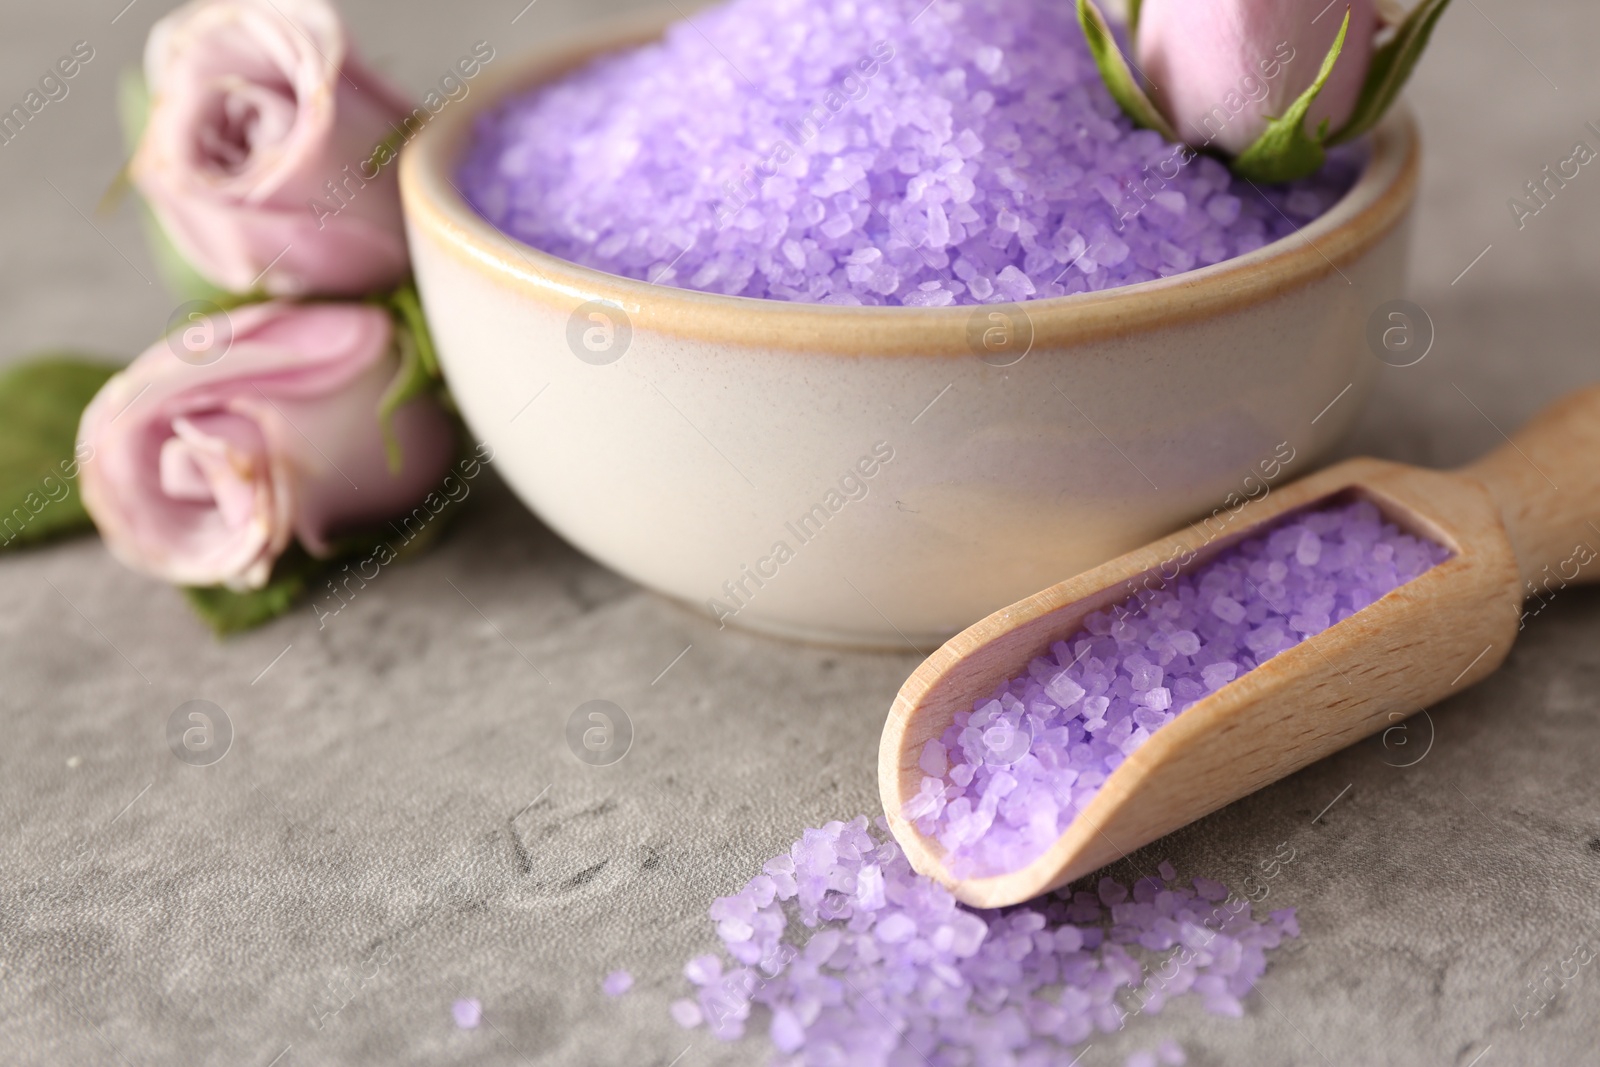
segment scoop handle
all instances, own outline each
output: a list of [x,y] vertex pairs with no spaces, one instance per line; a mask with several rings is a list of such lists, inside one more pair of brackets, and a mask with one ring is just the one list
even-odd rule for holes
[[1500,447],[1461,472],[1484,485],[1499,508],[1517,558],[1526,596],[1600,578],[1600,384],[1573,392],[1544,410]]

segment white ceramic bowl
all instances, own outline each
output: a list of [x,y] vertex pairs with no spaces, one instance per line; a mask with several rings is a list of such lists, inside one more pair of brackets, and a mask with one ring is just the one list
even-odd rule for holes
[[661,27],[634,25],[483,74],[465,102],[448,106],[402,155],[401,178],[415,271],[449,383],[474,434],[495,448],[495,466],[525,503],[568,540],[628,577],[732,623],[787,636],[855,645],[931,647],[986,614],[1248,495],[1260,495],[1263,472],[1289,478],[1307,474],[1356,417],[1379,365],[1364,338],[1370,313],[1400,292],[1418,164],[1411,121],[1393,116],[1374,135],[1368,165],[1347,197],[1296,235],[1210,268],[1107,292],[1033,301],[994,321],[991,308],[844,308],[720,296],[629,280],[564,261],[507,238],[465,204],[452,179],[475,117],[507,93],[553,78],[599,52],[646,40]]

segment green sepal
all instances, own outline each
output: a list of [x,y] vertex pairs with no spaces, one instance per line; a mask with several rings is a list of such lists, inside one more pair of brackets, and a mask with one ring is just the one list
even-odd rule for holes
[[402,463],[401,446],[393,428],[393,415],[408,401],[438,390],[441,375],[435,347],[414,285],[408,283],[382,298],[381,302],[395,319],[395,341],[400,359],[400,367],[379,402],[379,419],[384,437],[387,460],[391,472],[398,473]]
[[[184,587],[183,593],[193,609],[218,637],[252,629],[288,612],[309,593],[313,595],[344,574],[345,566],[356,566],[358,578],[361,564],[371,561],[381,569],[419,554],[437,541],[459,509],[447,506],[409,538],[392,523],[382,530],[340,541],[328,558],[313,557],[297,544],[292,544],[276,562],[267,584],[256,590],[235,591],[224,586]],[[340,611],[345,602],[337,592],[325,592],[331,610],[317,612],[319,619]],[[379,562],[375,555],[383,547],[390,558]],[[356,589],[346,590],[355,594],[369,579],[362,579]]]
[[53,353],[10,367],[0,374],[0,551],[92,529],[92,523],[83,506],[77,486],[78,464],[91,458],[76,455],[76,437],[83,410],[118,367],[73,353]]
[[[265,292],[237,293],[219,287],[200,274],[179,251],[149,206],[141,199],[139,205],[140,221],[150,253],[165,286],[172,294],[185,301],[200,300],[208,301],[224,309],[269,298]],[[129,172],[132,153],[136,150],[147,122],[150,102],[147,86],[142,73],[134,67],[123,70],[118,83],[118,112],[124,140],[130,159],[120,170],[100,200],[97,211],[105,215],[113,210],[132,187]]]
[[203,587],[184,587],[183,592],[191,607],[219,637],[256,627],[289,611],[304,593],[309,583],[329,563],[312,557],[297,545],[292,545],[276,563],[268,583],[258,590],[236,591],[223,586]]
[[1171,142],[1179,141],[1178,136],[1147,95],[1130,69],[1106,20],[1092,0],[1077,0],[1077,14],[1083,33],[1108,91],[1129,118],[1139,126],[1154,130]]
[[148,87],[142,71],[136,67],[123,68],[119,76],[117,88],[117,111],[125,148],[131,153],[141,140],[148,119],[150,103]]
[[396,160],[401,149],[407,142],[407,136],[404,129],[396,127],[394,131],[375,145],[366,162],[376,171]]
[[1350,22],[1350,12],[1347,8],[1341,27],[1322,64],[1316,79],[1290,106],[1283,115],[1272,120],[1259,138],[1232,161],[1231,168],[1235,174],[1248,180],[1273,183],[1287,182],[1312,174],[1322,166],[1325,159],[1324,145],[1328,124],[1325,119],[1312,136],[1304,131],[1304,121],[1310,107],[1326,83],[1342,50]]
[[1347,122],[1326,141],[1329,146],[1351,141],[1369,130],[1379,122],[1398,96],[1427,45],[1434,27],[1451,0],[1422,0],[1397,27],[1393,37],[1375,51],[1355,106]]
[[416,339],[419,357],[425,370],[433,379],[439,379],[442,375],[433,339],[414,283],[408,282],[387,295],[387,304]]

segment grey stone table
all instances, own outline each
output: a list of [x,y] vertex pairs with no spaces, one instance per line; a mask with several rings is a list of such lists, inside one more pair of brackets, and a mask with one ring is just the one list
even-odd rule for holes
[[[763,1041],[723,1047],[666,1019],[682,960],[712,943],[704,911],[808,825],[875,809],[874,751],[885,708],[916,657],[827,651],[721,630],[582,558],[485,478],[449,541],[417,564],[393,568],[322,629],[308,609],[225,644],[211,639],[172,591],[118,568],[92,538],[0,559],[0,1063],[14,1064],[488,1064],[701,1065],[760,1061]],[[1600,946],[1600,594],[1574,589],[1533,620],[1501,673],[1410,724],[1420,763],[1368,741],[1157,843],[1140,858],[1236,881],[1284,841],[1297,857],[1270,886],[1270,903],[1298,905],[1306,936],[1277,954],[1243,1021],[1214,1020],[1180,1008],[1095,1042],[1080,1063],[1107,1066],[1167,1033],[1184,1040],[1195,1064],[1572,1064],[1598,1061],[1600,967],[1584,967],[1537,1016],[1518,1021],[1517,1000],[1580,945]],[[1414,368],[1389,368],[1349,450],[1435,465],[1464,462],[1561,391],[1600,375],[1595,335],[1600,326],[1600,175],[1585,170],[1519,231],[1505,201],[1600,121],[1600,8],[1580,1],[1465,0],[1449,12],[1411,92],[1428,143],[1411,292],[1437,325],[1435,350]],[[61,343],[127,355],[158,333],[169,311],[128,210],[103,220],[91,208],[120,162],[110,103],[116,70],[133,61],[164,0],[4,1],[0,39],[0,102],[8,106],[78,39],[92,42],[95,60],[0,156],[1,359]],[[351,0],[345,5],[370,55],[419,93],[478,38],[509,54],[613,9],[612,2]],[[562,741],[568,713],[593,697],[626,707],[637,729],[632,752],[606,769],[578,765]],[[205,769],[178,763],[163,741],[168,714],[190,698],[224,707],[237,733],[227,758]],[[636,992],[615,1002],[597,995],[599,977],[618,966],[638,975]],[[481,998],[487,1024],[461,1032],[448,1019],[457,996]]]

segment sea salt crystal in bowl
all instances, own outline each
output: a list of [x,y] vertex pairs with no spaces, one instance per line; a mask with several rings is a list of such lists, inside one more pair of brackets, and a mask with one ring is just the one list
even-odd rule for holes
[[[690,276],[650,245],[651,214],[593,190],[627,231],[584,247],[582,205],[542,200],[518,217],[488,184],[467,185],[478,205],[566,254],[565,259],[509,236],[478,212],[463,189],[463,165],[495,110],[602,57],[659,38],[673,11],[487,69],[401,153],[401,182],[416,275],[450,387],[474,434],[492,445],[502,477],[554,529],[608,566],[725,622],[787,636],[854,645],[931,647],[986,614],[1220,507],[1242,508],[1274,479],[1308,473],[1355,419],[1379,366],[1364,338],[1373,311],[1400,294],[1418,159],[1414,127],[1400,113],[1369,137],[1348,193],[1293,233],[1210,265],[1111,289],[1064,255],[1082,250],[1057,234],[1058,265],[1023,272],[958,270],[939,242],[954,243],[931,209],[861,203],[822,182],[812,223],[831,227],[791,253],[793,275],[727,283],[789,298],[759,299],[714,291],[775,196],[809,187],[770,180],[720,184],[742,173],[740,160],[705,158],[703,171],[724,188],[717,231],[683,254]],[[938,21],[964,17],[941,0],[882,58],[866,93],[895,91],[891,63],[914,63],[912,47],[963,47]],[[725,15],[701,13],[667,40],[704,39],[710,57],[740,47]],[[1122,210],[1135,228],[1185,205],[1170,198]],[[973,69],[1004,78],[1003,50],[978,40]],[[574,136],[572,152],[627,154],[641,145]],[[882,256],[825,214],[851,207]],[[1278,192],[1253,210],[1279,212],[1256,230],[1291,231]],[[827,243],[840,242],[833,278],[806,275]],[[832,146],[803,123],[786,133],[824,153]],[[663,213],[686,202],[662,179],[656,187]],[[801,105],[830,87],[785,86]],[[1032,225],[1002,213],[989,232]],[[885,299],[880,307],[808,301]],[[743,77],[725,57],[727,85]],[[591,133],[611,118],[589,115]]]

